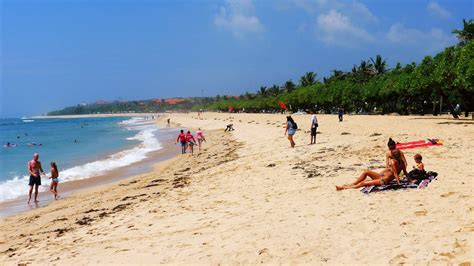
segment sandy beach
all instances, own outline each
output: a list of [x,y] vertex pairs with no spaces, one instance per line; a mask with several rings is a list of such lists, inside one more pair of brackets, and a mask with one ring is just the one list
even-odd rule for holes
[[[176,127],[204,129],[207,140],[201,153],[181,155],[157,164],[152,172],[132,177],[119,182],[80,191],[47,206],[0,220],[0,261],[7,265],[23,263],[40,264],[139,264],[143,263],[198,264],[254,264],[258,263],[281,264],[458,264],[469,265],[473,263],[474,225],[474,158],[473,153],[474,121],[470,119],[454,120],[448,117],[416,116],[346,116],[341,124],[335,115],[318,115],[319,125],[316,145],[308,146],[310,115],[294,115],[300,129],[295,136],[296,148],[291,149],[284,133],[285,116],[273,114],[245,114],[205,113],[200,117],[195,113],[185,114],[170,114],[159,119],[162,125],[168,117]],[[366,168],[377,169],[384,166],[386,144],[389,137],[401,142],[431,138],[442,138],[443,146],[405,150],[409,168],[413,167],[413,154],[421,153],[427,170],[435,171],[440,175],[425,189],[396,190],[365,195],[358,190],[335,191],[335,185],[351,182]],[[223,132],[227,123],[233,123],[236,131]]]

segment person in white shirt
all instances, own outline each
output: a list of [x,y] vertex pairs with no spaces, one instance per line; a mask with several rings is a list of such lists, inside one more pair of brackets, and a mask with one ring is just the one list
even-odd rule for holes
[[311,111],[312,116],[311,117],[311,140],[310,145],[315,144],[316,144],[316,134],[318,125],[318,121],[316,115],[314,111]]

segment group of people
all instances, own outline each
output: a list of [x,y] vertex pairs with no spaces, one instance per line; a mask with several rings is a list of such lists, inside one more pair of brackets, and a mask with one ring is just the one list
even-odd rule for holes
[[[27,167],[28,171],[30,175],[29,180],[29,195],[28,204],[30,203],[32,195],[34,188],[34,202],[38,202],[38,190],[41,183],[41,177],[40,173],[46,175],[39,160],[39,154],[35,153],[32,160],[28,162]],[[50,172],[51,174],[49,179],[51,179],[50,188],[50,192],[54,195],[54,199],[57,200],[59,196],[57,189],[59,181],[58,179],[59,175],[57,164],[54,161],[50,163],[51,168]]]
[[[296,144],[293,137],[298,127],[296,123],[291,116],[287,116],[286,119],[287,119],[286,124],[284,135],[287,135],[291,147],[294,148]],[[307,145],[311,145],[316,144],[316,137],[318,125],[318,122],[317,117],[314,111],[311,112],[310,133],[310,143]]]
[[[400,150],[396,148],[396,142],[390,138],[388,142],[388,150],[386,154],[386,164],[384,169],[379,172],[377,172],[370,170],[365,170],[353,183],[336,186],[336,190],[340,191],[346,189],[355,189],[368,186],[372,186],[385,185],[394,180],[400,185],[400,174],[403,172],[408,181],[412,182],[411,178],[407,170],[407,162],[404,153]],[[422,161],[422,157],[419,153],[414,156],[415,163],[413,171],[416,172],[425,172],[424,165]],[[372,180],[366,180],[368,176]]]
[[195,133],[196,137],[193,136],[189,130],[185,133],[184,134],[184,130],[180,130],[180,132],[177,137],[176,141],[176,145],[179,142],[181,146],[181,152],[182,154],[186,154],[188,149],[192,156],[194,152],[194,146],[197,144],[200,152],[202,143],[203,142],[207,141],[206,140],[203,133],[201,129],[200,128]]

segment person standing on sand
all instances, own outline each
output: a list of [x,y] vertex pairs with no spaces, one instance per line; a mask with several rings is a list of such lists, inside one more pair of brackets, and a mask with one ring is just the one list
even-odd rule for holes
[[314,111],[311,111],[312,116],[311,117],[311,134],[310,132],[311,138],[310,145],[315,144],[316,144],[316,136],[318,124],[318,121],[316,115]]
[[342,122],[343,120],[343,116],[344,112],[343,108],[339,108],[338,110],[338,114],[339,122]]
[[182,154],[185,154],[186,152],[186,133],[185,135],[184,130],[181,130],[180,133],[177,138],[176,143],[180,142],[181,146]]
[[167,122],[168,129],[170,126],[170,119],[168,117]]
[[291,147],[292,147],[293,149],[296,144],[293,139],[293,136],[296,132],[297,127],[296,124],[291,116],[287,116],[287,121],[284,135],[286,135],[288,132],[288,139],[290,142]]
[[34,202],[38,202],[37,198],[38,194],[38,188],[41,184],[41,182],[40,171],[43,175],[45,174],[42,168],[41,163],[38,159],[39,159],[39,155],[40,154],[37,153],[33,154],[33,160],[29,161],[27,167],[29,174],[30,172],[29,184],[30,188],[29,189],[29,195],[28,204],[30,203],[33,189],[34,186],[35,188],[35,198]]
[[186,138],[186,142],[188,146],[191,153],[192,156],[193,154],[193,148],[196,142],[193,135],[192,135],[190,131],[187,131]]
[[51,178],[50,190],[53,194],[56,201],[59,197],[57,190],[59,173],[58,172],[57,166],[55,162],[51,162],[51,173],[50,180]]
[[202,130],[201,132],[201,128],[199,128],[197,132],[196,130],[196,138],[198,143],[199,151],[201,151],[201,145],[203,141],[206,142],[206,140],[204,136]]

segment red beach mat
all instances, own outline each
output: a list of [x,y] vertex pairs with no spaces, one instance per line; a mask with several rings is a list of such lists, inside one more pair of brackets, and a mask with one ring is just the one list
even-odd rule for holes
[[438,146],[443,145],[443,144],[440,139],[425,139],[427,140],[422,140],[409,142],[403,143],[398,143],[396,144],[396,148],[401,150],[405,149],[409,149],[421,147],[436,146]]

